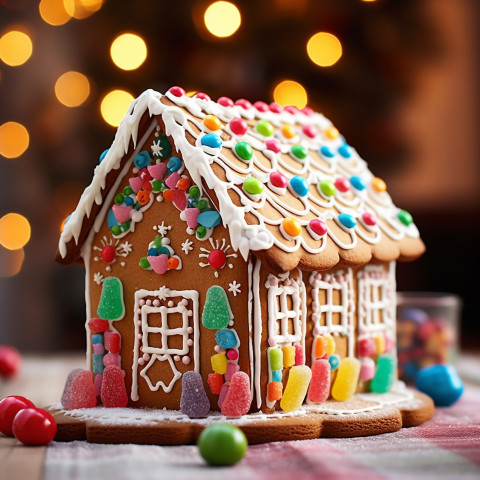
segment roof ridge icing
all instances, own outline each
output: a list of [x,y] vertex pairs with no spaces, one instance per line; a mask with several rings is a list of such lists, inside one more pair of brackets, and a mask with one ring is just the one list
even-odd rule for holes
[[[251,103],[243,99],[234,102],[226,97],[213,101],[203,92],[188,97],[180,87],[173,87],[164,95],[153,90],[147,90],[134,100],[119,126],[113,143],[102,162],[96,167],[91,185],[85,190],[76,209],[65,225],[59,241],[59,252],[62,258],[66,257],[69,242],[73,239],[77,245],[84,220],[89,217],[94,204],[103,203],[106,175],[119,167],[131,141],[136,148],[140,120],[147,111],[150,116],[161,116],[167,136],[171,136],[193,181],[202,189],[202,183],[215,192],[223,224],[229,229],[232,247],[247,259],[249,252],[269,250],[274,246],[287,254],[303,249],[309,258],[325,251],[327,244],[333,242],[339,250],[354,251],[360,243],[370,245],[372,250],[387,236],[389,243],[418,239],[416,246],[408,245],[404,257],[414,257],[423,253],[423,244],[419,238],[419,233],[409,214],[395,206],[386,190],[385,183],[373,175],[355,150],[348,145],[329,120],[307,107],[303,110],[260,102]],[[206,119],[214,116],[218,121],[214,130],[208,128]],[[402,255],[401,248],[395,248],[390,261]],[[215,174],[214,168],[223,170],[225,181]],[[187,139],[186,131],[196,140],[194,145]],[[229,192],[239,199],[234,204]]]

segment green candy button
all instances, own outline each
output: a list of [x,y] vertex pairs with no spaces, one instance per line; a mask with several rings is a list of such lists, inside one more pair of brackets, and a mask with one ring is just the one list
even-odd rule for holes
[[322,180],[324,181],[320,181],[318,185],[319,189],[325,196],[330,197],[335,195],[336,190],[334,185],[332,181],[328,180]]
[[413,223],[413,219],[411,215],[408,211],[404,210],[400,210],[397,215],[397,218],[406,226],[408,226],[412,224]]
[[271,123],[266,120],[260,120],[256,125],[255,127],[257,131],[257,132],[266,137],[269,137],[273,135],[274,131],[274,129]]
[[308,153],[306,148],[304,146],[300,145],[293,145],[291,149],[291,153],[297,158],[301,160],[303,160],[307,157]]
[[244,180],[243,187],[246,192],[252,195],[257,195],[262,193],[264,189],[264,186],[257,178],[253,177],[249,177]]
[[253,150],[250,144],[246,142],[238,142],[235,146],[235,151],[239,158],[244,161],[248,161],[252,159],[253,155]]
[[217,424],[206,427],[202,432],[198,440],[198,445],[201,456],[211,465],[225,466],[232,465],[236,463],[243,458],[248,448],[248,442],[244,433],[237,426],[226,424]]

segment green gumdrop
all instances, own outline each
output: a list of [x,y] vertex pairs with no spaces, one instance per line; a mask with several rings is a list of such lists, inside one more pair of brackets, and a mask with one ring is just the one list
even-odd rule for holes
[[100,318],[106,320],[121,320],[125,314],[125,308],[123,298],[123,286],[121,280],[115,277],[107,277],[103,282],[102,291],[100,301],[97,309],[97,313]]
[[198,226],[196,230],[196,234],[198,238],[204,238],[207,232],[207,231],[206,227],[202,226]]
[[396,356],[384,354],[378,356],[375,375],[370,384],[371,391],[375,393],[385,393],[389,392],[395,381],[397,363]]
[[273,135],[274,131],[274,129],[271,123],[266,120],[261,120],[256,124],[255,128],[257,132],[264,136],[269,137]]
[[198,186],[194,185],[190,187],[189,192],[189,196],[196,199],[199,198],[200,194],[200,190]]
[[155,243],[154,244],[156,248],[160,248],[162,245],[162,237],[159,235],[157,235],[153,243]]
[[202,315],[202,324],[209,329],[220,329],[227,328],[230,320],[230,309],[226,291],[221,287],[216,285],[209,288],[206,295],[206,298]]
[[209,465],[224,466],[228,466],[234,464],[243,458],[248,448],[248,442],[244,433],[237,426],[226,424],[218,424],[214,425],[210,425],[204,429],[199,437],[198,442],[199,451],[201,455]]
[[413,219],[411,215],[408,211],[404,210],[400,210],[397,216],[400,221],[406,226],[408,226],[413,223]]
[[112,226],[111,230],[113,234],[114,235],[118,235],[122,233],[121,227],[119,225],[115,225],[113,226]]
[[324,195],[328,197],[335,195],[335,191],[336,191],[335,187],[332,181],[328,180],[324,180],[320,182],[319,183],[319,188]]
[[120,193],[116,195],[114,200],[116,205],[121,205],[123,204],[125,199],[125,195],[122,193]]
[[139,265],[144,269],[150,269],[151,267],[151,266],[147,258],[148,257],[142,257],[139,262]]
[[157,193],[161,191],[162,185],[162,181],[158,180],[155,180],[151,182],[152,187],[152,191],[155,193]]
[[281,349],[277,348],[271,348],[273,349],[269,349],[268,356],[269,354],[269,364],[270,370],[274,371],[275,370],[282,370],[283,368],[283,353]]
[[244,180],[243,185],[243,187],[246,192],[253,195],[261,194],[262,193],[264,189],[264,185],[257,178],[253,177],[248,177]]
[[131,186],[126,186],[123,191],[123,194],[126,196],[128,196],[132,194],[133,192],[133,188],[132,190]]
[[306,148],[304,146],[300,145],[294,145],[291,150],[293,155],[298,158],[302,160],[306,158],[308,154],[308,152]]
[[202,211],[208,207],[208,202],[204,199],[200,200],[199,200],[196,207],[197,208]]

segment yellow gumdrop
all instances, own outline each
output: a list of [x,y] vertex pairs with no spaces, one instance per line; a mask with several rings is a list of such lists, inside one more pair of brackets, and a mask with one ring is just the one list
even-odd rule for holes
[[310,369],[307,365],[291,366],[288,379],[280,405],[283,410],[287,412],[293,411],[300,408],[306,395],[312,374]]
[[287,346],[282,348],[283,356],[283,367],[286,368],[292,367],[295,363],[295,347],[293,346]]
[[226,373],[227,367],[227,362],[226,355],[222,353],[214,354],[211,358],[211,363],[213,371],[222,375]]
[[288,124],[284,124],[281,129],[282,134],[288,139],[294,138],[296,134],[293,125]]
[[203,120],[204,124],[208,129],[213,131],[217,130],[221,128],[221,123],[219,119],[214,115],[206,115]]
[[339,131],[333,126],[329,128],[324,131],[326,137],[333,140],[339,137]]
[[385,192],[388,189],[384,180],[378,177],[374,177],[371,181],[371,185],[374,190],[379,193]]
[[327,348],[326,352],[328,356],[330,356],[334,354],[336,350],[336,344],[334,338],[330,335],[326,335],[324,338],[326,342],[327,346]]
[[283,221],[282,225],[284,230],[289,236],[294,237],[298,237],[301,233],[301,225],[299,221],[295,218],[293,217],[288,217],[283,220]]
[[355,393],[357,386],[360,370],[360,361],[353,357],[347,357],[341,361],[335,381],[333,385],[331,394],[334,399],[338,401],[344,401],[350,398]]
[[379,335],[375,337],[374,336],[374,340],[377,348],[377,354],[379,355],[385,352],[385,339],[384,335]]

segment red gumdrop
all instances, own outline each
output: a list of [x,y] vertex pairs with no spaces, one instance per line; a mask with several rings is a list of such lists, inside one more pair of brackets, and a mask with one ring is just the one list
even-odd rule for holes
[[310,138],[315,138],[317,134],[318,133],[316,128],[312,125],[304,125],[302,128],[302,132],[307,136]]
[[222,387],[224,382],[223,375],[220,374],[216,372],[209,374],[207,380],[209,386],[212,393],[216,395],[220,394]]
[[315,112],[311,107],[307,106],[305,106],[305,107],[301,109],[301,112],[308,116],[312,116]]
[[285,111],[293,115],[299,112],[299,110],[296,106],[292,105],[288,105],[284,107],[284,111]]
[[269,108],[268,104],[262,101],[256,101],[254,104],[254,106],[258,111],[262,112],[266,112],[270,109]]
[[295,366],[305,364],[305,359],[303,350],[302,346],[298,345],[295,345]]
[[209,101],[211,100],[209,95],[203,92],[198,92],[193,96],[196,98],[198,98],[204,100]]
[[111,263],[115,260],[116,256],[116,251],[114,246],[112,245],[107,245],[102,248],[101,253],[102,260],[106,263]]
[[73,397],[72,396],[72,387],[73,381],[78,374],[84,370],[80,368],[72,370],[69,374],[66,381],[62,395],[61,399],[61,403],[64,409],[69,410],[73,409],[72,404]]
[[177,97],[181,97],[186,94],[185,90],[181,87],[177,86],[174,86],[169,89],[169,91],[170,93]]
[[277,171],[278,172],[272,172],[270,175],[270,181],[272,185],[278,188],[286,188],[288,184],[288,181],[286,177],[281,172]]
[[345,193],[346,192],[350,189],[350,183],[348,179],[344,177],[337,177],[334,182],[335,187],[341,192]]
[[283,109],[282,106],[277,103],[271,103],[269,106],[270,111],[271,111],[274,113],[281,113]]
[[0,376],[3,376],[7,378],[14,376],[19,370],[21,366],[22,362],[22,358],[18,350],[14,347],[7,345],[0,345]]
[[109,338],[108,345],[106,345],[108,351],[115,354],[115,353],[119,353],[120,349],[121,342],[121,338],[119,334],[117,333],[111,333],[108,338]]
[[225,107],[233,107],[234,105],[234,104],[233,100],[228,97],[224,96],[218,98],[217,103]]
[[242,136],[247,132],[248,128],[248,126],[245,120],[241,118],[237,117],[235,118],[234,118],[230,121],[229,126],[231,130],[235,135]]
[[74,377],[71,386],[71,392],[70,401],[71,409],[90,408],[96,407],[97,401],[95,389],[91,371],[83,370]]
[[49,412],[39,408],[27,408],[20,411],[16,416],[13,423],[13,434],[18,440],[26,445],[46,445],[55,437],[57,430],[57,425],[55,420]]
[[373,226],[376,225],[377,221],[377,220],[374,214],[370,212],[364,212],[362,215],[362,219],[365,224],[369,226]]
[[231,417],[240,417],[248,413],[251,404],[250,381],[249,376],[244,372],[237,372],[233,374],[229,388],[221,407],[221,411],[224,416]]
[[364,357],[371,357],[377,354],[377,350],[375,342],[372,338],[365,338],[358,341],[358,352],[359,356]]
[[312,402],[318,403],[326,401],[328,399],[330,392],[330,387],[331,367],[329,361],[325,359],[317,359],[312,366],[312,377],[309,388],[308,395],[308,400]]
[[90,332],[93,334],[102,333],[108,330],[109,328],[109,324],[108,320],[106,320],[98,318],[92,318],[88,323],[88,327],[90,328]]
[[12,395],[14,396],[8,396],[0,401],[0,430],[4,435],[13,436],[12,427],[14,419],[18,412],[26,408],[34,408],[35,406],[31,401],[24,397],[20,396]]
[[211,251],[208,257],[209,262],[210,266],[216,269],[220,269],[224,267],[226,263],[226,255],[223,251],[219,249],[216,249]]
[[126,391],[122,370],[117,365],[109,365],[104,370],[101,391],[101,399],[104,407],[111,408],[122,408],[127,406],[128,402],[128,397]]
[[238,99],[235,103],[235,105],[241,106],[244,109],[248,109],[252,107],[252,106],[251,102],[247,100],[242,98],[243,99]]
[[227,352],[227,358],[232,361],[237,360],[239,355],[237,350],[235,349],[229,349]]

